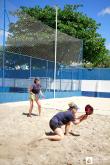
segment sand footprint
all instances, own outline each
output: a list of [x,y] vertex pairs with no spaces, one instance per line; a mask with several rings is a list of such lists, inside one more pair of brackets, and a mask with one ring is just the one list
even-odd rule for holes
[[37,137],[29,143],[28,142],[28,146],[32,148],[36,148],[40,146],[40,142],[41,142],[46,139],[46,135],[42,135],[38,137]]

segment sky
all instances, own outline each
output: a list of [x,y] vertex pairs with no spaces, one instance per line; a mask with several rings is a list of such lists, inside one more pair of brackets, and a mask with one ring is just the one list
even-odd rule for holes
[[[87,15],[89,17],[93,18],[97,23],[101,23],[101,26],[97,31],[102,37],[106,39],[106,43],[105,44],[108,50],[109,49],[110,51],[110,22],[109,24],[110,18],[110,0],[6,0],[6,10],[7,12],[11,10],[11,11],[15,10],[21,6],[34,7],[35,5],[39,5],[41,7],[45,7],[45,5],[49,5],[55,7],[53,6],[57,5],[62,8],[63,8],[65,4],[81,4],[84,6],[80,8],[80,11]],[[3,28],[3,1],[5,0],[0,0],[0,28]],[[3,33],[4,32],[0,31],[0,42],[3,37]],[[7,23],[8,21],[8,16],[6,19]],[[6,32],[6,37],[8,34],[8,32]],[[9,18],[10,20],[13,18]]]

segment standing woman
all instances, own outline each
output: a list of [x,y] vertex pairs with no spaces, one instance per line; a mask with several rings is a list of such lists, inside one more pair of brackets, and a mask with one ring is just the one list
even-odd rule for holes
[[39,100],[39,96],[42,95],[43,95],[41,89],[40,80],[37,78],[34,79],[34,84],[31,86],[29,90],[30,94],[30,102],[29,115],[28,113],[27,117],[31,117],[31,115],[33,107],[34,102],[35,100],[38,106],[38,110],[39,114],[40,117],[41,111],[41,105]]

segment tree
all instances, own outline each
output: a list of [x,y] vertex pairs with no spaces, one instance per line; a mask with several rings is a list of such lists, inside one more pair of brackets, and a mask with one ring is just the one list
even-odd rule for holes
[[[66,5],[63,9],[59,8],[58,11],[58,27],[59,31],[67,34],[73,37],[75,37],[83,40],[83,62],[88,63],[88,62],[93,64],[94,66],[98,66],[102,63],[103,59],[106,59],[107,53],[107,51],[105,45],[105,39],[101,37],[101,35],[97,33],[97,29],[102,25],[96,23],[96,21],[81,12],[77,11],[79,10],[77,9],[83,5]],[[55,10],[54,8],[49,6],[45,6],[45,8],[40,8],[38,5],[33,8],[22,7],[13,14],[18,16],[18,21],[14,24],[10,24],[10,32],[13,32],[13,36],[10,37],[12,38],[8,38],[8,42],[9,41],[13,38],[18,38],[16,37],[21,36],[22,40],[29,39],[29,42],[31,42],[30,37],[28,39],[28,35],[35,34],[36,33],[34,27],[36,26],[32,26],[33,20],[39,20],[50,27],[54,28],[55,30]],[[48,27],[47,29],[45,30],[50,32],[50,36],[45,33],[40,33],[40,39],[42,38],[46,40],[48,38],[52,39],[51,30],[50,31]],[[43,47],[45,50],[45,44],[40,47],[43,51]],[[44,52],[42,52],[40,56],[44,58],[44,55],[43,57]],[[76,46],[70,51],[73,52]],[[65,46],[68,44],[66,43],[63,45]],[[36,35],[39,37],[38,32]],[[53,49],[53,46],[51,46],[51,49]],[[60,61],[64,58],[61,58],[60,60]],[[71,44],[73,43],[69,43],[69,45]],[[25,34],[25,35],[22,34],[26,33]],[[60,58],[59,55],[58,58]],[[29,46],[28,49],[29,51]]]

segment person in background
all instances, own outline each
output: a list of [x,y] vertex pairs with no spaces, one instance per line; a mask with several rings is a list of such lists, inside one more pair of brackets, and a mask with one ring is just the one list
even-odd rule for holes
[[31,117],[33,107],[34,101],[37,103],[38,107],[39,117],[41,114],[41,104],[39,100],[39,96],[42,95],[43,97],[43,94],[41,90],[41,87],[40,80],[37,78],[34,79],[34,84],[29,88],[30,98],[30,102],[29,115],[28,113],[27,117]]

